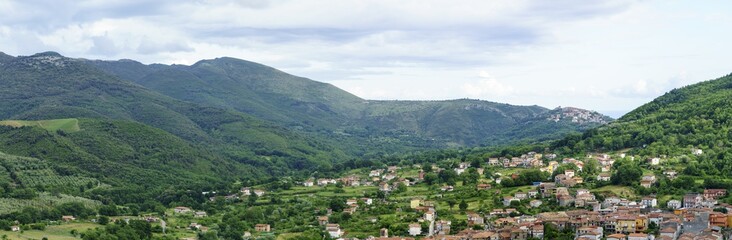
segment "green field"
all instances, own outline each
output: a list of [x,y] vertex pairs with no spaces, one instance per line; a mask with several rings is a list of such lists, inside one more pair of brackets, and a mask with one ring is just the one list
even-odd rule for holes
[[74,118],[68,119],[62,119],[44,120],[34,121],[12,120],[8,120],[0,121],[0,125],[15,127],[30,126],[35,126],[43,128],[50,131],[54,131],[61,130],[67,132],[75,132],[80,131],[79,120]]
[[609,185],[611,186],[606,186],[599,188],[591,190],[591,192],[610,193],[615,196],[622,197],[620,198],[636,199],[636,195],[633,189],[629,187],[623,186],[619,186]]
[[80,239],[79,237],[75,237],[70,234],[71,230],[76,230],[79,232],[83,232],[89,229],[91,229],[102,226],[97,224],[91,223],[68,223],[70,224],[55,225],[47,226],[44,231],[36,230],[29,230],[21,232],[0,231],[0,236],[7,236],[7,239],[14,240],[18,240],[41,239],[45,237],[48,239],[61,240]]

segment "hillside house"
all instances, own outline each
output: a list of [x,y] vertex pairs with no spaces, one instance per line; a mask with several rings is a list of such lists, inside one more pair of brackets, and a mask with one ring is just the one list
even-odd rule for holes
[[479,215],[480,214],[474,213],[469,213],[467,214],[468,226],[479,225],[483,225],[484,223],[484,218]]
[[678,209],[682,207],[682,205],[681,201],[677,200],[669,200],[667,203],[667,208],[672,209]]
[[692,154],[696,156],[699,156],[703,154],[703,150],[701,149],[692,149]]
[[709,199],[718,199],[724,197],[726,194],[726,189],[705,189],[703,192],[703,194],[704,198]]
[[677,171],[673,170],[666,170],[662,173],[665,175],[670,179],[675,179],[678,174]]
[[254,194],[259,197],[263,196],[265,193],[265,191],[264,190],[256,189],[258,190],[254,190]]
[[640,233],[632,233],[627,236],[627,240],[649,240],[649,236],[648,234]]
[[314,185],[314,184],[313,180],[307,179],[309,180],[307,180],[302,184],[306,187],[313,187]]
[[447,235],[450,234],[451,226],[451,221],[441,220],[440,220],[435,223],[435,234],[443,235]]
[[678,235],[679,235],[677,229],[670,227],[666,227],[668,228],[661,229],[660,232],[660,237],[666,237],[670,239],[677,239]]
[[695,193],[692,193],[684,195],[683,200],[683,207],[686,208],[694,208],[701,207],[703,200],[703,195],[701,194]]
[[244,196],[248,196],[251,195],[251,189],[249,187],[245,187],[240,190],[240,191]]
[[423,216],[424,220],[429,221],[434,221],[436,218],[436,212],[432,209],[430,209],[426,211]]
[[598,226],[584,226],[586,227],[581,227],[577,229],[575,235],[579,238],[584,238],[590,240],[601,240],[603,237],[603,228]]
[[489,184],[488,184],[482,183],[484,184],[479,184],[477,185],[477,189],[478,191],[487,190],[491,189],[491,185]]
[[188,213],[192,211],[191,209],[187,207],[179,206],[180,207],[175,207],[174,209],[174,213],[179,214],[183,214]]
[[319,218],[318,216],[318,221],[319,225],[324,226],[328,224],[329,222],[329,217],[327,216],[320,216]]
[[596,179],[599,181],[610,181],[610,177],[611,177],[610,173],[602,173],[598,174],[598,175]]
[[535,198],[539,195],[539,191],[537,190],[529,190],[527,193],[529,198]]
[[62,216],[62,220],[66,222],[73,221],[74,221],[77,219],[73,216]]
[[523,200],[528,198],[528,194],[521,191],[519,191],[514,194],[514,198],[515,198],[519,200]]
[[381,182],[379,185],[379,190],[382,191],[386,192],[391,191],[391,188],[389,184],[385,182]]
[[421,225],[417,223],[412,223],[414,224],[409,224],[409,235],[414,236],[420,235],[421,233]]
[[539,207],[544,203],[540,200],[532,200],[529,205],[534,208]]
[[340,238],[343,233],[341,229],[340,228],[339,224],[327,224],[326,226],[326,230],[332,239],[333,238]]
[[194,213],[194,217],[198,218],[202,218],[207,216],[207,213],[204,211],[198,211]]
[[624,234],[620,234],[619,233],[615,234],[607,235],[606,240],[626,240],[627,238],[628,237]]
[[641,198],[641,205],[642,205],[648,208],[655,208],[657,205],[657,201],[656,197],[648,196]]
[[15,225],[13,226],[11,226],[11,230],[12,232],[16,232],[20,231],[21,228],[19,226]]
[[566,170],[564,172],[565,177],[568,178],[573,178],[575,175],[575,171],[570,169]]
[[255,227],[255,231],[260,232],[270,232],[271,230],[270,225],[268,224],[256,224]]
[[659,165],[660,163],[660,158],[654,157],[656,158],[652,158],[648,159],[648,163],[651,165]]

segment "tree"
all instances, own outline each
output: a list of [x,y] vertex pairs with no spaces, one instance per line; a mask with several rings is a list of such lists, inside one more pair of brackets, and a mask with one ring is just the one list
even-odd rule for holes
[[457,202],[453,199],[447,199],[447,203],[452,211],[453,208],[456,203]]
[[599,164],[598,160],[594,159],[589,159],[591,160],[586,161],[583,170],[583,174],[586,176],[591,176],[597,174],[599,169]]
[[461,211],[465,211],[468,207],[468,205],[463,198],[459,204],[459,208]]
[[466,184],[472,184],[477,183],[478,179],[479,181],[480,176],[475,168],[471,168],[466,171],[466,172],[462,174],[463,182]]
[[643,173],[642,169],[637,165],[633,163],[629,163],[625,164],[622,164],[611,177],[611,182],[616,185],[624,185],[628,186],[632,185],[636,183],[640,180]]
[[98,223],[102,225],[106,225],[108,224],[110,219],[108,218],[110,217],[106,216],[103,215],[99,217],[98,222]]
[[425,174],[424,178],[424,182],[428,185],[432,185],[437,182],[438,178],[437,174],[431,172],[426,174]]

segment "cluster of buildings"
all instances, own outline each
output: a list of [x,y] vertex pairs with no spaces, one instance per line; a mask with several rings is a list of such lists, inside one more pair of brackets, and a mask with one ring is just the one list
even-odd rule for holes
[[[311,187],[318,186],[322,187],[327,185],[340,183],[347,187],[370,186],[378,185],[381,191],[391,191],[396,188],[400,184],[405,184],[407,187],[416,183],[404,178],[399,178],[396,172],[400,167],[394,166],[390,166],[386,169],[379,169],[370,171],[367,178],[362,178],[357,175],[350,175],[345,177],[333,179],[329,178],[309,179],[301,183],[306,187]],[[419,180],[423,179],[424,173],[420,171]]]
[[559,107],[553,110],[558,111],[558,113],[552,114],[547,117],[547,120],[557,122],[563,119],[567,119],[574,123],[580,124],[591,123],[606,124],[608,123],[604,116],[596,112],[571,107],[567,107],[563,108]]
[[[492,212],[490,218],[495,220],[488,221],[474,213],[468,213],[469,224],[484,224],[486,230],[473,230],[469,228],[456,234],[450,234],[450,223],[446,221],[436,221],[435,227],[426,233],[421,233],[421,224],[410,224],[409,234],[413,236],[426,235],[423,239],[452,240],[484,239],[489,240],[522,240],[531,238],[544,239],[545,233],[545,225],[549,224],[559,231],[569,228],[574,231],[576,240],[599,240],[604,239],[627,240],[720,240],[727,239],[721,229],[732,226],[732,214],[726,214],[715,212],[707,208],[686,209],[673,212],[645,211],[639,208],[625,208],[611,213],[604,213],[586,210],[578,210],[542,213],[535,216],[524,215],[515,217],[508,216],[509,209],[501,211]],[[656,226],[658,230],[658,236],[648,233],[651,226]]]
[[488,165],[493,166],[501,166],[507,168],[513,168],[520,167],[527,168],[542,167],[544,164],[542,160],[543,155],[538,153],[532,152],[526,153],[528,154],[523,154],[519,157],[505,158],[506,157],[496,158],[488,158]]

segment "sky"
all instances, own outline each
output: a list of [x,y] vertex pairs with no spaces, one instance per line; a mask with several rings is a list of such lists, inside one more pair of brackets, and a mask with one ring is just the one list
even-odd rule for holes
[[232,0],[158,0],[89,0],[69,1],[47,0],[0,1],[0,51],[15,56],[54,50],[68,57],[111,60],[132,59],[145,63],[192,64],[200,60],[227,56],[262,63],[292,74],[332,84],[365,99],[394,100],[436,100],[470,98],[520,105],[538,105],[546,107],[571,106],[594,110],[617,117],[674,88],[720,77],[732,73],[732,65],[727,63],[732,46],[732,15],[728,14],[732,1],[703,1],[650,0],[644,1],[620,0],[614,1],[558,0],[546,1],[508,0]]

